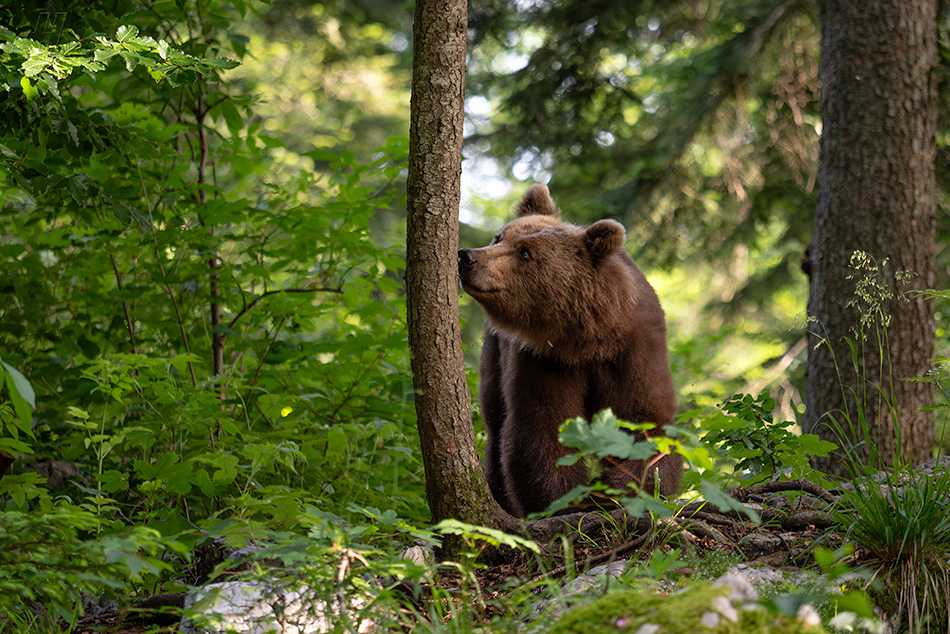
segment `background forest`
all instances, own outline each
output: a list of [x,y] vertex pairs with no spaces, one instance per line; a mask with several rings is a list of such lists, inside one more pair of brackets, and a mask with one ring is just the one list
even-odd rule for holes
[[[24,1],[0,7],[0,293],[0,593],[0,632],[41,631],[57,620],[75,626],[89,597],[115,598],[124,606],[151,595],[176,592],[228,572],[229,561],[205,561],[209,544],[265,544],[260,560],[335,570],[341,549],[388,564],[415,539],[433,540],[410,379],[403,281],[413,6],[387,0],[161,1]],[[814,3],[803,1],[521,2],[474,0],[470,6],[461,244],[486,245],[529,183],[546,183],[570,222],[617,218],[628,228],[627,248],[655,286],[666,310],[682,424],[697,434],[729,427],[720,405],[736,394],[761,395],[760,422],[795,423],[803,410],[808,254],[815,205],[820,133],[818,15]],[[941,11],[936,289],[947,288],[948,277],[947,14]],[[727,443],[708,446],[724,487],[771,477],[801,477],[808,469],[797,444],[770,454],[773,470],[732,468],[745,455]],[[482,312],[464,295],[461,300],[470,386],[475,390]],[[948,336],[937,304],[937,369],[945,360]],[[945,418],[937,416],[937,440],[944,443]]]

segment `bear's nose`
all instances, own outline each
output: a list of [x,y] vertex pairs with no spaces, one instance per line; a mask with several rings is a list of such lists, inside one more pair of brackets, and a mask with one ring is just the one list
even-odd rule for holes
[[458,261],[460,266],[462,265],[470,267],[476,264],[477,261],[470,249],[460,249],[458,252]]

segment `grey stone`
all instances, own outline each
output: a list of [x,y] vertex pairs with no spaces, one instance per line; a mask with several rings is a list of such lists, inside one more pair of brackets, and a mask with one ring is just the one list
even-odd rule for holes
[[701,624],[707,628],[711,628],[716,627],[719,623],[721,619],[720,615],[715,612],[708,611],[703,614],[700,619]]
[[586,573],[587,576],[595,577],[599,575],[609,575],[615,578],[619,578],[626,568],[628,564],[628,560],[618,560],[607,564],[605,564],[591,568]]
[[[342,618],[355,623],[360,617],[355,613],[367,604],[364,598],[353,598],[343,610],[338,597],[333,597],[329,603],[315,590],[306,586],[291,588],[286,584],[274,581],[229,581],[220,583],[209,584],[189,594],[185,599],[186,618],[182,621],[181,630],[184,634],[263,634],[275,630],[283,634],[320,634],[331,631]],[[356,630],[361,633],[376,632],[378,628],[371,619],[361,619]]]
[[747,557],[753,558],[770,554],[776,552],[784,547],[784,541],[779,537],[770,533],[760,532],[755,532],[747,535],[740,540],[737,545]]
[[421,546],[417,545],[409,548],[400,555],[401,559],[407,560],[418,566],[428,567],[434,565],[434,554],[431,546]]
[[758,601],[758,593],[749,580],[745,575],[733,568],[713,583],[714,586],[725,586],[729,588],[731,593],[729,598],[734,602]]
[[821,625],[821,618],[816,609],[811,604],[802,604],[799,608],[796,614],[796,619],[807,626],[816,627]]
[[784,578],[782,573],[769,566],[750,566],[746,564],[738,564],[728,570],[726,574],[738,574],[745,578],[753,587],[758,588],[768,585],[782,582]]
[[734,623],[739,622],[739,614],[733,605],[731,600],[724,596],[716,596],[712,602],[712,607],[721,615],[725,618]]

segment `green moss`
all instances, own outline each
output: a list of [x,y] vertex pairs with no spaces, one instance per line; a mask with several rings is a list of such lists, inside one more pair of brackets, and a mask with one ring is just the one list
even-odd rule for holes
[[647,623],[661,625],[663,634],[692,634],[696,632],[708,632],[712,634],[819,634],[825,631],[819,627],[807,627],[801,623],[783,616],[772,615],[762,610],[745,610],[739,612],[740,618],[738,624],[721,617],[716,627],[706,628],[700,623],[704,612],[714,611],[711,605],[716,596],[728,596],[729,588],[698,585],[675,595],[661,596],[656,594],[626,591],[611,593],[586,606],[568,613],[553,626],[549,634],[611,634],[627,632],[633,633]]

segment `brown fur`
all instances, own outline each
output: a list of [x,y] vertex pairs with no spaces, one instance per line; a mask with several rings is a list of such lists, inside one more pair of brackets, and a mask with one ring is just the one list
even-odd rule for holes
[[[534,184],[517,206],[517,218],[504,227],[486,248],[459,250],[459,272],[463,287],[484,309],[487,316],[480,371],[480,402],[487,434],[486,475],[493,494],[503,508],[518,516],[545,509],[554,500],[589,478],[582,462],[569,467],[556,467],[557,458],[572,452],[557,441],[558,427],[566,420],[580,415],[590,420],[594,413],[609,407],[624,421],[658,423],[658,431],[675,420],[675,396],[667,356],[665,319],[658,298],[641,271],[623,249],[625,229],[613,220],[602,220],[584,228],[562,222],[546,187]],[[644,462],[605,463],[602,480],[620,489],[630,482],[668,496],[678,491],[682,465],[681,456],[662,457],[646,474]]]

